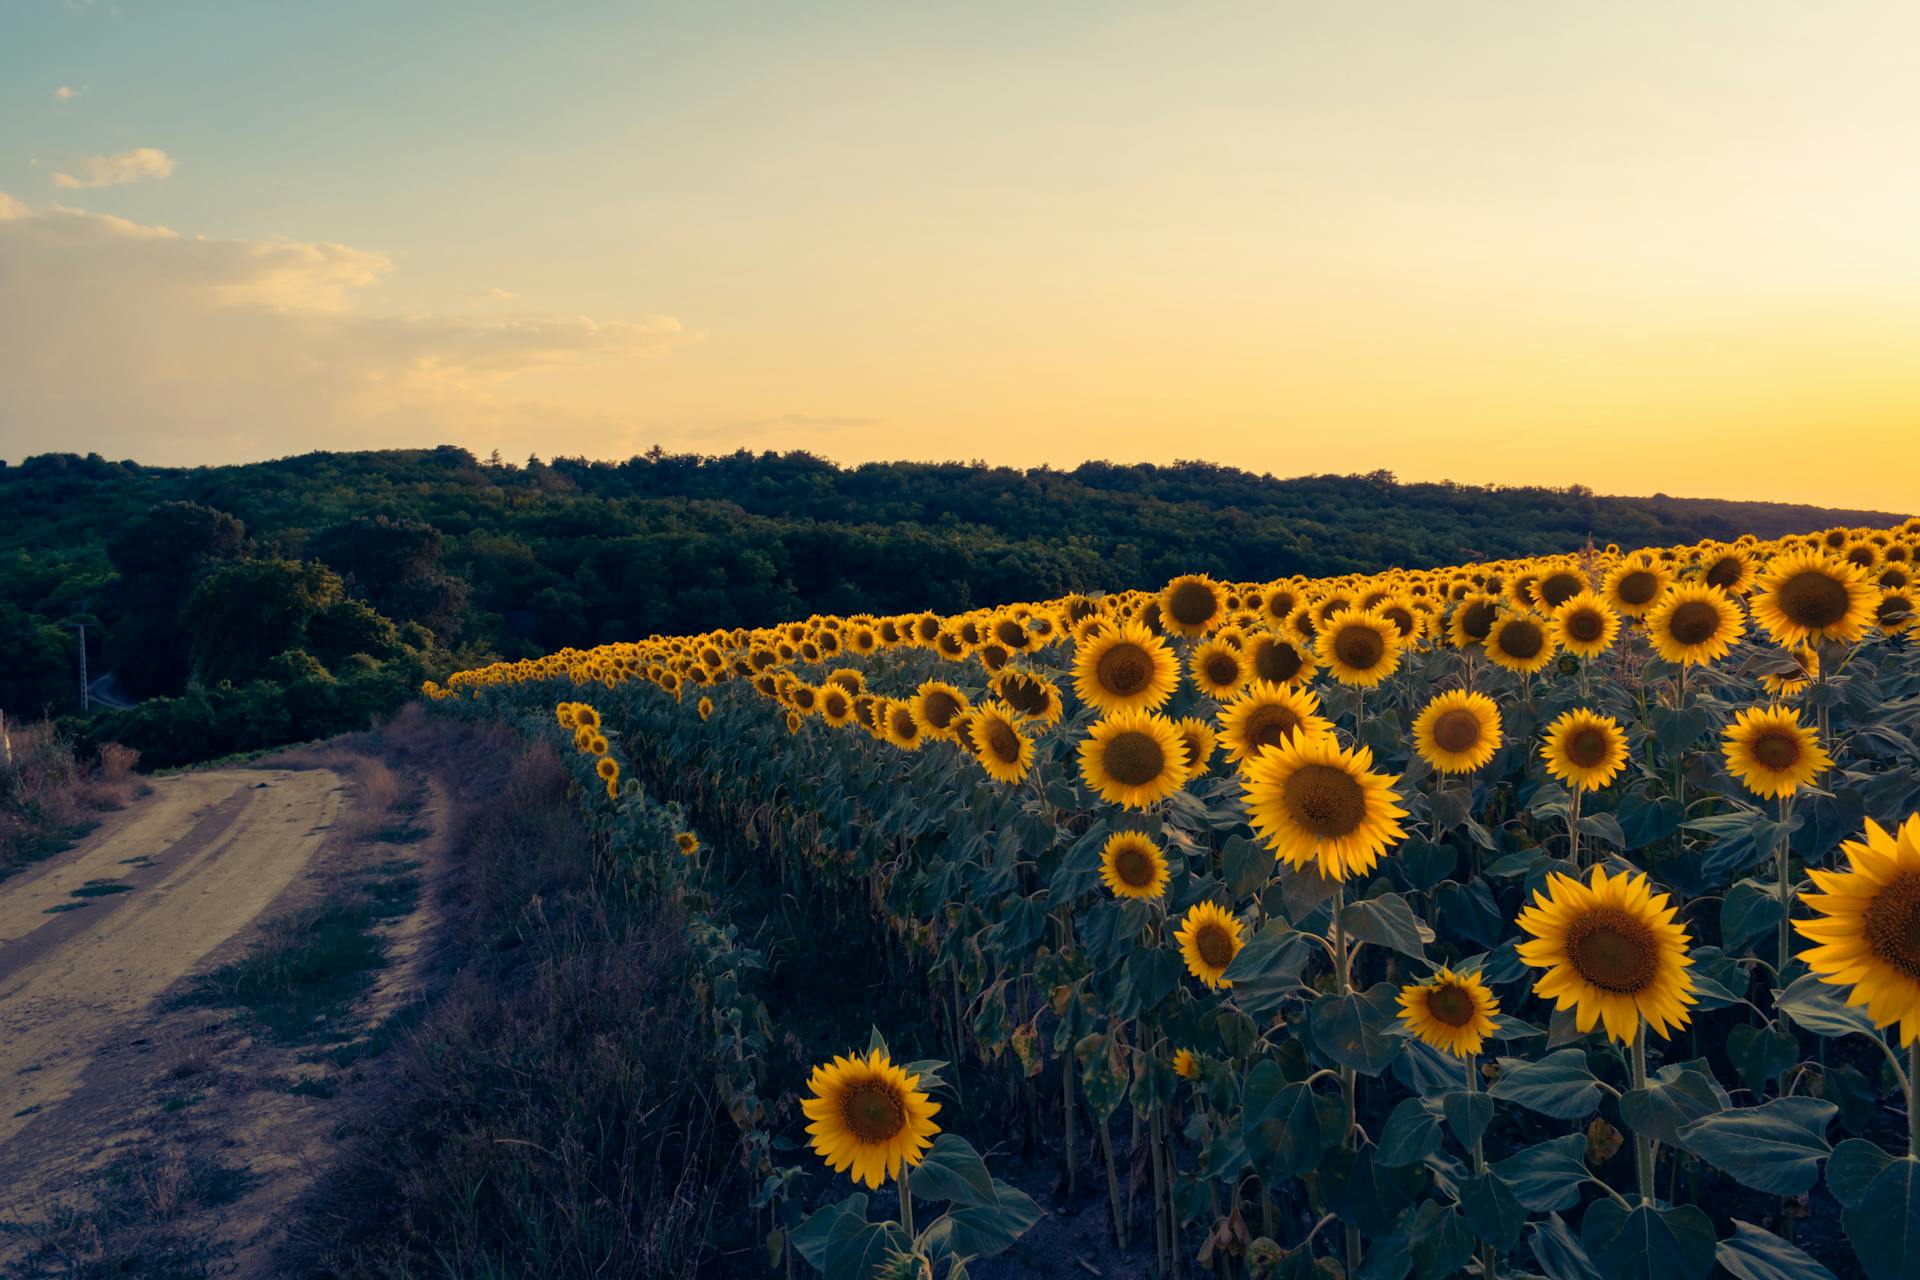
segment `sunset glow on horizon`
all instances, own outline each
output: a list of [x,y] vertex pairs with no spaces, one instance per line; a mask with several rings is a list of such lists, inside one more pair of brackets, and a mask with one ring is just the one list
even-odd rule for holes
[[0,458],[87,450],[157,464],[240,462],[313,450],[463,445],[479,454],[626,457],[657,443],[670,450],[807,449],[837,460],[977,459],[1020,466],[1199,459],[1282,475],[1390,470],[1402,478],[1774,500],[1909,513],[1920,506],[1920,8],[1902,3],[1497,4],[623,5],[119,4],[10,5],[0,43]]

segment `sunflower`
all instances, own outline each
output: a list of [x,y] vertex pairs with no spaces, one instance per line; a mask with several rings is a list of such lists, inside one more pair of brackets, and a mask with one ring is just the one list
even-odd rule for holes
[[1189,771],[1188,782],[1199,778],[1208,772],[1212,757],[1216,749],[1216,737],[1212,724],[1196,717],[1184,717],[1174,722],[1174,726],[1180,737]]
[[801,1102],[813,1148],[835,1172],[851,1170],[852,1178],[876,1189],[889,1177],[899,1178],[905,1169],[918,1165],[940,1127],[931,1119],[940,1109],[918,1085],[920,1079],[892,1063],[884,1051],[876,1050],[863,1057],[836,1056],[831,1063],[815,1067],[808,1081],[808,1097]]
[[1194,688],[1201,693],[1220,701],[1226,701],[1245,681],[1248,674],[1248,658],[1237,646],[1217,635],[1193,649],[1188,658],[1189,677]]
[[1109,715],[1125,711],[1157,709],[1167,701],[1177,686],[1179,673],[1177,661],[1167,643],[1136,622],[1127,622],[1093,637],[1077,647],[1074,664],[1075,690],[1081,701]]
[[1891,636],[1920,631],[1920,608],[1916,607],[1916,593],[1910,588],[1882,589],[1874,614],[1875,623],[1884,634]]
[[1583,574],[1574,566],[1560,566],[1549,570],[1531,584],[1529,604],[1549,615],[1564,602],[1587,590],[1589,585]]
[[714,709],[714,705],[710,697],[703,696],[698,700],[697,707],[699,717],[703,722],[710,717]]
[[1677,665],[1688,666],[1719,661],[1746,632],[1741,610],[1734,599],[1718,588],[1696,584],[1683,584],[1670,588],[1645,618],[1652,644],[1664,659]]
[[1894,835],[1868,819],[1863,840],[1843,843],[1850,870],[1839,872],[1809,868],[1808,874],[1820,892],[1801,895],[1801,900],[1823,918],[1793,921],[1794,929],[1816,944],[1799,955],[1825,984],[1852,987],[1846,1003],[1865,1006],[1877,1028],[1899,1023],[1900,1045],[1911,1046],[1920,1034],[1920,814],[1915,814]]
[[1613,645],[1621,629],[1621,619],[1600,596],[1590,591],[1583,591],[1566,600],[1554,610],[1551,619],[1552,635],[1561,647],[1581,658],[1591,658],[1605,651]]
[[604,782],[612,783],[618,780],[620,773],[620,768],[617,762],[610,757],[602,756],[595,763],[595,773]]
[[1614,718],[1585,709],[1574,709],[1564,713],[1548,726],[1541,753],[1549,773],[1572,787],[1584,790],[1595,790],[1608,786],[1624,766],[1627,754],[1625,732]]
[[952,723],[955,717],[969,708],[968,700],[964,694],[952,685],[939,681],[928,681],[921,684],[909,703],[912,715],[926,734],[932,737],[951,741],[953,737]]
[[1671,581],[1671,573],[1662,565],[1629,559],[1617,565],[1606,574],[1602,589],[1603,597],[1614,610],[1630,618],[1642,618],[1663,595]]
[[1484,642],[1484,649],[1490,660],[1515,674],[1532,675],[1545,667],[1554,659],[1555,643],[1552,631],[1532,614],[1514,613],[1500,617],[1490,629]]
[[1474,772],[1491,760],[1501,744],[1502,719],[1494,700],[1477,692],[1456,690],[1438,695],[1427,704],[1416,718],[1413,727],[1415,751],[1436,771],[1447,775]]
[[1319,698],[1309,690],[1254,681],[1221,710],[1219,737],[1228,750],[1230,762],[1245,762],[1267,747],[1276,746],[1295,735],[1317,735],[1332,732],[1332,722],[1319,714]]
[[1724,732],[1723,752],[1729,771],[1756,795],[1769,798],[1789,797],[1833,764],[1813,730],[1801,725],[1795,711],[1777,706],[1768,708],[1751,707],[1741,712]]
[[1275,684],[1304,684],[1312,680],[1317,670],[1317,663],[1308,646],[1296,642],[1285,634],[1263,633],[1250,636],[1244,649],[1250,665],[1250,679],[1262,680]]
[[886,740],[904,750],[918,750],[927,740],[924,728],[915,716],[911,702],[906,700],[889,699],[882,713],[881,725]]
[[699,851],[700,845],[697,835],[690,832],[682,832],[675,835],[675,843],[679,852],[684,855],[691,856]]
[[1634,1040],[1641,1020],[1664,1039],[1691,1019],[1687,1006],[1695,1002],[1686,928],[1675,922],[1677,908],[1668,904],[1668,895],[1653,893],[1645,873],[1635,872],[1609,876],[1604,867],[1594,867],[1587,883],[1556,872],[1517,917],[1517,925],[1532,938],[1519,944],[1516,952],[1525,965],[1546,970],[1532,990],[1554,1001],[1558,1011],[1575,1010],[1577,1028],[1583,1035],[1602,1023],[1607,1036],[1624,1045]]
[[1475,591],[1463,598],[1453,612],[1448,624],[1448,637],[1456,648],[1466,649],[1483,643],[1492,627],[1499,617],[1499,600],[1495,596]]
[[1345,749],[1331,735],[1295,736],[1279,746],[1264,750],[1243,768],[1244,801],[1252,828],[1276,854],[1298,870],[1316,864],[1322,877],[1339,880],[1371,870],[1387,847],[1406,836],[1397,819],[1407,816],[1394,789],[1398,777],[1372,772],[1372,753],[1365,747]]
[[830,725],[841,727],[852,721],[855,715],[855,701],[841,685],[830,683],[822,688],[819,706],[821,716]]
[[999,702],[990,702],[974,710],[966,722],[967,730],[964,738],[984,770],[997,781],[1016,784],[1024,779],[1031,767],[1034,754],[1034,743],[1019,731],[1017,719],[1012,709]]
[[1400,1018],[1414,1035],[1432,1047],[1463,1059],[1480,1053],[1485,1038],[1495,1030],[1493,1016],[1499,1012],[1498,1001],[1476,973],[1457,973],[1442,965],[1427,982],[1404,986],[1399,993]]
[[1026,719],[1050,726],[1060,719],[1064,707],[1058,688],[1049,680],[1039,675],[1007,669],[997,675],[992,684],[993,690],[1000,699]]
[[1191,1080],[1199,1076],[1199,1064],[1192,1051],[1183,1047],[1177,1050],[1173,1056],[1171,1064],[1173,1071],[1181,1078]]
[[1144,834],[1136,831],[1120,831],[1109,837],[1101,850],[1101,879],[1112,893],[1123,898],[1149,899],[1161,897],[1169,881],[1168,865],[1163,851]]
[[1736,596],[1744,594],[1754,581],[1755,571],[1750,560],[1736,548],[1723,547],[1701,558],[1701,581]]
[[1820,661],[1817,649],[1790,647],[1783,651],[1794,659],[1800,671],[1795,675],[1765,673],[1760,676],[1761,685],[1776,698],[1793,696],[1805,690],[1820,673]]
[[1858,566],[1817,553],[1805,551],[1775,557],[1758,578],[1751,605],[1756,618],[1778,643],[1792,647],[1810,646],[1817,640],[1858,641],[1873,621],[1876,596],[1868,575]]
[[1082,778],[1103,800],[1130,808],[1144,808],[1169,796],[1183,787],[1189,775],[1184,746],[1175,726],[1165,718],[1149,712],[1128,711],[1095,722],[1079,749]]
[[1201,901],[1188,910],[1175,936],[1189,972],[1212,989],[1230,988],[1233,984],[1223,976],[1243,942],[1242,928],[1238,920],[1221,907],[1209,901]]
[[1402,647],[1399,631],[1388,619],[1376,612],[1347,608],[1337,612],[1327,619],[1316,640],[1316,657],[1339,682],[1362,688],[1373,687],[1392,674],[1398,666]]
[[1221,585],[1205,575],[1185,575],[1172,579],[1157,596],[1161,626],[1169,633],[1189,638],[1197,638],[1221,624],[1227,612],[1225,593]]

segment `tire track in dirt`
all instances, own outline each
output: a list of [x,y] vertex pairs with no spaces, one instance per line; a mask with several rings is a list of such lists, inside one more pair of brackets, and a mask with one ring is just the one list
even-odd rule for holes
[[[157,781],[143,811],[91,839],[32,877],[0,888],[0,1168],[25,1161],[33,1149],[32,1131],[69,1097],[102,1048],[124,1037],[125,1025],[215,948],[250,923],[297,875],[319,847],[340,806],[341,779],[329,770],[224,770]],[[75,899],[74,889],[101,888],[104,881],[125,890]],[[76,901],[88,904],[72,910],[57,909]]]

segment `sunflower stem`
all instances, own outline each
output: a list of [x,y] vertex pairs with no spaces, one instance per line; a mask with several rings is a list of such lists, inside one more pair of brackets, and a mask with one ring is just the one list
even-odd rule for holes
[[[1655,1203],[1654,1157],[1651,1139],[1637,1132],[1634,1139],[1639,1192],[1642,1203],[1650,1207]],[[1647,1029],[1644,1017],[1636,1027],[1630,1056],[1632,1087],[1637,1090],[1645,1090],[1647,1080],[1646,1047]]]
[[[1472,1168],[1476,1178],[1484,1176],[1486,1172],[1483,1135],[1476,1135],[1471,1147]],[[1482,1277],[1486,1280],[1491,1280],[1495,1273],[1495,1259],[1492,1244],[1482,1243],[1478,1250]],[[1469,1053],[1463,1060],[1466,1076],[1466,1090],[1469,1096],[1478,1092],[1478,1079],[1477,1056]]]
[[909,1241],[910,1249],[915,1239],[915,1235],[911,1196],[907,1171],[903,1169],[900,1176],[896,1179],[900,1200],[901,1226]]
[[1908,1047],[1909,1067],[1907,1078],[1908,1119],[1910,1148],[1910,1158],[1920,1159],[1920,1104],[1920,1098],[1916,1098],[1916,1091],[1920,1091],[1920,1038],[1916,1038]]
[[[1790,842],[1786,827],[1791,817],[1794,799],[1790,793],[1781,797],[1779,807],[1781,829],[1776,853],[1778,880],[1777,890],[1780,909],[1780,919],[1778,923],[1778,970],[1776,976],[1783,987],[1788,983],[1785,974],[1789,959],[1790,937],[1790,912],[1792,901],[1790,878]],[[1780,1010],[1779,1019],[1783,1030],[1787,1029],[1787,1014]]]
[[[1351,993],[1348,944],[1342,918],[1344,903],[1344,880],[1338,880],[1332,899],[1333,924],[1335,939],[1335,968],[1339,994],[1345,996]],[[1339,1071],[1347,1121],[1342,1142],[1343,1147],[1350,1151],[1354,1149],[1354,1131],[1357,1125],[1357,1082],[1353,1067],[1342,1065]],[[1346,1273],[1351,1276],[1358,1272],[1361,1260],[1361,1239],[1357,1226],[1347,1225],[1345,1231]]]
[[1568,814],[1569,858],[1577,871],[1581,867],[1579,844],[1579,827],[1583,788],[1576,783],[1571,790]]

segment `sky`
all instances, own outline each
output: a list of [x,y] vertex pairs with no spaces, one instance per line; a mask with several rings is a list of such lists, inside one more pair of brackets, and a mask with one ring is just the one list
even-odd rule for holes
[[1386,469],[1408,478],[1785,500],[1906,512],[1920,507],[1920,10],[1911,0],[1614,0],[1606,5],[1417,0],[1232,3],[617,3],[388,0],[0,0],[0,458],[79,450],[166,464],[246,461],[319,449],[460,445],[509,457],[804,448],[834,459],[977,459],[1022,466],[1199,458],[1282,475]]

